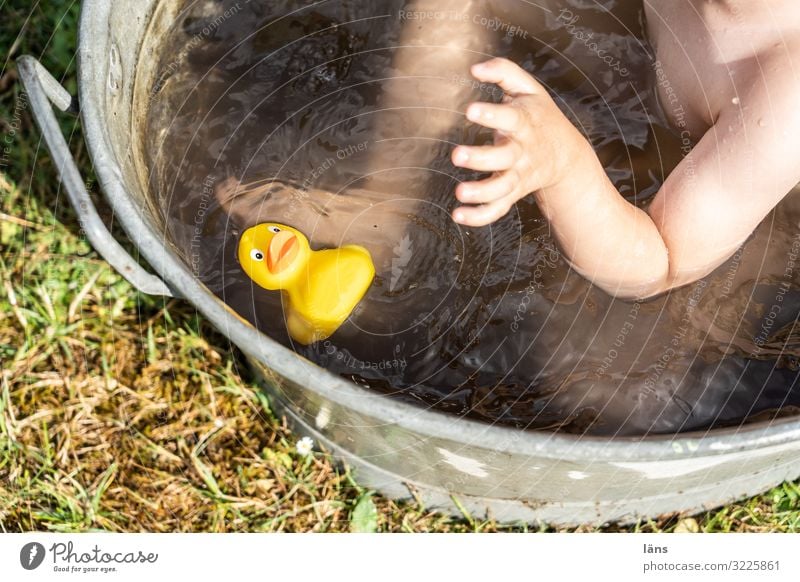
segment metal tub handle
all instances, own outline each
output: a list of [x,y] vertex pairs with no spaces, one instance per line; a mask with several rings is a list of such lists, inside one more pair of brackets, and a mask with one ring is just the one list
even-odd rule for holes
[[138,290],[147,294],[171,297],[176,296],[160,278],[146,271],[115,239],[101,219],[87,190],[53,112],[52,105],[63,111],[78,112],[77,101],[33,56],[24,55],[17,60],[18,69],[22,83],[27,93],[33,116],[40,129],[57,168],[59,176],[82,227],[94,249],[119,273]]

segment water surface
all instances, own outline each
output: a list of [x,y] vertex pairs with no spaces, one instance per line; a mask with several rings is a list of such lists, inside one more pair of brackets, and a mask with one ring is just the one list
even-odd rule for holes
[[[404,2],[218,2],[188,1],[171,32],[159,64],[160,76],[152,90],[146,139],[152,184],[174,245],[207,286],[261,330],[333,372],[394,398],[456,414],[519,427],[601,435],[636,435],[705,429],[796,412],[800,400],[797,384],[799,338],[793,327],[800,307],[798,280],[800,197],[790,194],[738,253],[703,281],[642,304],[614,300],[569,269],[532,199],[521,201],[510,215],[488,228],[463,228],[450,221],[455,184],[472,176],[451,166],[448,155],[454,143],[486,143],[491,134],[465,122],[461,110],[470,99],[499,100],[499,92],[491,86],[473,86],[462,67],[439,67],[429,85],[395,80],[387,96],[390,79],[401,75],[393,65],[403,26],[416,25],[400,17]],[[680,138],[670,128],[656,98],[652,55],[646,40],[640,2],[563,2],[571,18],[512,2],[478,2],[472,22],[490,32],[471,49],[477,62],[483,54],[506,56],[521,64],[557,95],[558,103],[590,140],[619,190],[631,201],[644,207],[682,156]],[[234,258],[237,235],[250,225],[269,220],[288,223],[306,232],[316,248],[355,243],[368,247],[376,259],[377,279],[351,319],[329,340],[310,346],[293,345],[285,332],[280,296],[253,286]],[[453,108],[425,110],[425,89],[436,94],[438,88],[458,88]],[[428,133],[436,124],[452,128],[435,140]],[[387,97],[409,106],[385,112]],[[601,60],[596,47],[619,60]]]

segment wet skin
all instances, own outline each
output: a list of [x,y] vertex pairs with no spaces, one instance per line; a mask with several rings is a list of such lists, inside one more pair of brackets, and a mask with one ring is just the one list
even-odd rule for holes
[[454,165],[494,173],[489,179],[460,184],[455,195],[464,205],[455,210],[452,218],[463,225],[486,226],[506,214],[516,201],[532,193],[574,268],[610,294],[626,298],[649,297],[702,278],[734,253],[766,215],[800,180],[800,109],[796,106],[800,91],[800,5],[791,0],[739,2],[690,0],[644,1],[649,35],[659,63],[659,93],[667,115],[693,148],[665,182],[647,211],[636,208],[621,197],[583,135],[569,122],[535,78],[507,59],[492,59],[471,68],[475,79],[498,84],[507,93],[503,104],[472,103],[467,110],[467,119],[497,131],[493,147],[455,147],[452,156]]

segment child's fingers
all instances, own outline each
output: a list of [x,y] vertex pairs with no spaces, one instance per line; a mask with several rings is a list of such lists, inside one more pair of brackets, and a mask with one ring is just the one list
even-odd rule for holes
[[498,84],[506,92],[513,96],[527,94],[535,94],[543,91],[542,86],[529,74],[523,69],[508,59],[496,58],[485,62],[474,65],[471,69],[473,75],[478,81]]
[[458,146],[453,150],[452,159],[453,164],[460,167],[486,172],[507,170],[513,166],[519,156],[519,146],[510,140],[500,145],[488,146]]
[[468,106],[466,113],[468,119],[483,126],[501,131],[507,134],[512,134],[521,127],[524,120],[520,108],[505,104],[495,104],[483,102],[475,102]]
[[510,194],[514,191],[519,184],[519,178],[516,172],[507,171],[481,181],[471,182],[462,182],[456,189],[456,196],[462,202],[470,204],[475,204],[492,202]]
[[475,206],[463,206],[455,209],[452,216],[454,221],[465,226],[484,226],[497,220],[507,214],[513,204],[513,200],[508,197],[505,197],[497,201],[487,204]]

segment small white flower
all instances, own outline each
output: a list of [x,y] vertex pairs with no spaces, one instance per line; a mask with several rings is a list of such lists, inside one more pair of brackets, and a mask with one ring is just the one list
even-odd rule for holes
[[314,440],[306,435],[296,443],[296,450],[298,454],[302,456],[306,456],[310,454],[313,450],[314,446]]

